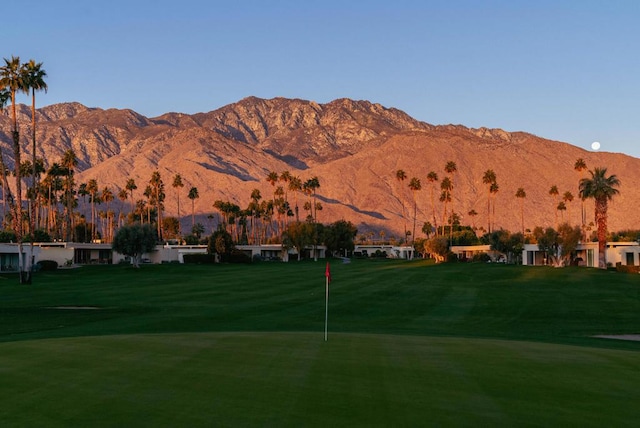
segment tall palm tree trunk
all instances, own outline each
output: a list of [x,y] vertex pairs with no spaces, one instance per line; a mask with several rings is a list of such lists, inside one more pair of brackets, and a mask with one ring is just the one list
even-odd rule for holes
[[606,255],[607,221],[607,200],[597,199],[595,202],[595,217],[597,229],[599,268],[602,269],[607,269]]

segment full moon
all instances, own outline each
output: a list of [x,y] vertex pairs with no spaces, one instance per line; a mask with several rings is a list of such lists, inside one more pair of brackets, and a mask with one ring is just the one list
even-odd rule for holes
[[600,144],[600,143],[596,141],[591,144],[591,148],[594,150],[599,150],[601,145]]

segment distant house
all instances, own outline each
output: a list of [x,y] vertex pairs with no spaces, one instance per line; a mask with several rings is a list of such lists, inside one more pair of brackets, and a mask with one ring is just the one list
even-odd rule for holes
[[[106,264],[117,264],[123,262],[130,262],[130,258],[112,250],[111,244],[102,243],[53,242],[36,244],[37,251],[36,262],[42,260],[52,260],[57,262],[59,266],[71,265]],[[141,258],[143,263],[184,263],[184,256],[188,254],[207,254],[207,245],[182,245],[165,243],[157,246],[151,251],[143,254]],[[280,244],[264,244],[262,245],[237,245],[236,249],[243,252],[252,258],[259,256],[264,260],[276,260],[287,261],[293,256],[297,257],[297,251],[293,249],[287,249]],[[7,266],[5,270],[15,269],[17,272],[17,244],[0,244],[0,252],[3,251],[1,245],[8,245],[7,249],[1,254],[3,266]],[[318,245],[314,246],[308,246],[303,249],[303,258],[313,258],[315,253],[318,258],[326,258],[326,246]]]
[[450,251],[457,256],[458,260],[463,261],[472,260],[474,256],[481,254],[486,254],[490,257],[492,262],[502,261],[506,260],[505,255],[497,251],[491,249],[491,245],[477,245],[455,246],[451,246]]
[[[236,249],[242,252],[252,259],[259,257],[263,260],[272,260],[289,261],[289,254],[295,255],[298,253],[294,249],[288,250],[281,244],[263,244],[261,245],[236,245]],[[319,258],[324,258],[324,251],[325,247],[322,247],[323,255]],[[311,246],[309,249],[314,250]]]
[[[0,243],[0,272],[18,272],[19,268],[19,257],[18,244],[12,243]],[[21,258],[22,266],[26,266],[26,261],[27,261],[31,250],[29,244],[23,244]],[[33,249],[34,260],[38,260],[39,249],[36,245]]]
[[368,245],[355,245],[354,250],[354,255],[366,256],[370,256],[376,253],[377,251],[386,253],[388,258],[404,259],[411,260],[415,257],[415,250],[413,246],[400,246],[380,244],[379,245],[373,244]]
[[[637,242],[608,242],[606,245],[606,258],[607,262],[614,266],[617,264],[633,266],[634,265],[640,265],[640,244]],[[599,257],[598,242],[579,243],[571,263],[575,265],[589,267],[597,267]],[[525,244],[523,251],[523,265],[537,266],[550,264],[546,253],[538,248],[537,244]]]

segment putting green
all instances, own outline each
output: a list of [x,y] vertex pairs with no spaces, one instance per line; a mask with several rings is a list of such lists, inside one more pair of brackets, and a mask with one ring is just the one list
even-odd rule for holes
[[150,334],[63,338],[0,343],[1,408],[0,418],[5,426],[426,426],[634,426],[640,418],[640,365],[639,352],[633,351],[507,340],[360,334],[330,334],[328,342],[324,342],[322,333],[260,333],[212,333]]

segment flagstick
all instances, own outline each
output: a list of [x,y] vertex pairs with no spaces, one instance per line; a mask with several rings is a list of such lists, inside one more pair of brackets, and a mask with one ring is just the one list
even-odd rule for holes
[[325,325],[324,338],[325,342],[327,341],[328,329],[328,308],[329,288],[329,278],[327,275],[326,280],[326,288],[325,309]]

